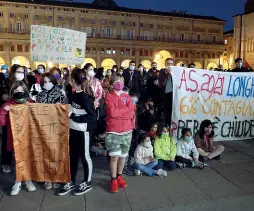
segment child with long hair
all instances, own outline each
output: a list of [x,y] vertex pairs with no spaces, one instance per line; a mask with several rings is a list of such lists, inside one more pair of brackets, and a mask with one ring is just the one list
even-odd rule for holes
[[157,175],[165,177],[167,176],[167,172],[161,169],[156,170],[152,169],[158,164],[158,160],[154,159],[153,148],[149,135],[145,133],[144,133],[140,135],[139,140],[140,142],[136,149],[134,154],[135,162],[132,166],[134,168],[135,172],[135,173],[138,177],[141,173],[145,173],[149,176],[152,176]]
[[195,135],[195,139],[194,137],[196,147],[197,147],[199,154],[199,155],[204,157],[204,160],[208,160],[215,159],[213,158],[219,159],[221,154],[222,154],[225,149],[222,145],[220,145],[214,146],[214,142],[213,142],[215,134],[213,130],[212,123],[210,120],[205,120],[201,122],[199,130]]
[[[10,107],[11,105],[24,104],[30,102],[31,102],[29,96],[29,92],[24,82],[20,81],[15,81],[12,85],[9,96],[11,96],[1,108],[0,111],[0,126],[4,126],[3,129],[4,130],[3,135],[2,149],[4,153],[2,155],[2,159],[3,165],[7,166],[9,170],[11,165],[12,159],[12,153],[10,153],[14,151],[13,140],[13,138],[11,128],[9,115]],[[13,187],[12,188],[10,195],[13,196],[18,195],[21,189],[21,182],[23,181],[16,181]],[[31,180],[27,181],[25,181],[26,187],[29,193],[30,192],[36,191],[36,187],[33,184]]]

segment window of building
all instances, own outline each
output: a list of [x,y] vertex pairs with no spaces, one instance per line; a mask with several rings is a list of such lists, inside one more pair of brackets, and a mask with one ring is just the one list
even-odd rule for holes
[[25,14],[24,18],[25,17],[26,20],[29,16],[28,15],[28,14]]
[[209,53],[207,53],[208,58],[211,58],[211,54]]
[[140,56],[143,56],[143,49],[140,49]]
[[0,44],[0,51],[4,51],[4,45],[2,44]]
[[11,45],[11,51],[14,52],[15,50],[15,46],[13,45]]
[[14,24],[10,24],[10,31],[13,32],[14,32]]
[[130,54],[130,49],[126,49],[126,55],[129,56]]
[[101,37],[104,37],[104,29],[101,29]]
[[184,52],[180,52],[180,57],[183,58],[184,56]]
[[227,45],[227,40],[224,40],[224,44]]
[[101,25],[104,25],[105,21],[103,20],[101,20]]
[[113,49],[112,52],[113,55],[117,54],[116,53],[116,49]]
[[29,45],[26,45],[25,48],[25,52],[29,52]]
[[17,32],[21,32],[22,30],[22,24],[21,23],[17,23]]
[[132,56],[136,56],[136,50],[134,49],[132,49]]
[[175,57],[179,57],[179,53],[177,52],[175,52]]
[[104,54],[105,52],[104,48],[101,49],[101,54]]
[[201,58],[204,58],[204,53],[201,53]]
[[150,52],[150,56],[153,56],[153,50],[151,48]]
[[180,34],[180,41],[183,42],[184,40],[184,34],[182,34],[184,33]]
[[86,47],[86,53],[90,53],[91,49],[90,47]]
[[131,34],[130,30],[127,30],[126,33],[126,39],[129,40],[130,40],[131,36]]
[[121,22],[121,25],[124,26],[124,22]]
[[120,53],[122,55],[124,55],[124,49],[122,47]]
[[95,39],[96,35],[96,29],[94,27],[92,30],[92,37],[94,37]]
[[111,50],[112,49],[108,48],[107,47],[106,54],[111,54]]
[[25,24],[25,32],[29,32],[29,25],[27,24]]
[[38,15],[35,15],[34,18],[36,20],[39,18]]
[[112,29],[108,28],[106,30],[106,37],[109,38],[111,37],[111,30]]
[[10,17],[13,18],[14,16],[14,14],[12,13],[10,13]]
[[200,42],[201,40],[201,36],[199,35],[197,35],[197,42]]
[[212,36],[212,42],[215,43],[216,43],[216,36]]
[[116,21],[112,21],[112,25],[115,26],[116,25]]
[[23,50],[23,46],[18,44],[17,46],[17,50],[18,52],[22,52]]
[[148,50],[144,50],[144,56],[149,56],[149,51]]
[[212,58],[215,59],[215,53],[212,53]]
[[3,17],[4,16],[3,12],[0,12],[0,17]]

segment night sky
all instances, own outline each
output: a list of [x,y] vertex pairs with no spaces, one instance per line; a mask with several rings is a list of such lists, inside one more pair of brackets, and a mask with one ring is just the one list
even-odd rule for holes
[[[224,20],[228,22],[225,27],[225,31],[228,30],[233,29],[234,24],[233,21],[233,16],[244,12],[244,0],[114,0],[120,6],[132,8],[148,9],[152,9],[169,12],[173,10],[184,10],[191,14],[213,16],[215,16]],[[73,1],[90,3],[94,0],[75,0]]]

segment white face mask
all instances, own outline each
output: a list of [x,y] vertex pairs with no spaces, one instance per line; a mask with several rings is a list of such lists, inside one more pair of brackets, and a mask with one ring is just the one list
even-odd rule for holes
[[146,148],[148,148],[152,146],[151,141],[146,141],[141,144]]
[[162,132],[162,135],[169,135],[169,132]]
[[115,72],[118,70],[115,68],[112,70]]
[[15,73],[15,77],[17,81],[22,81],[24,78],[24,73]]
[[50,83],[45,83],[43,87],[44,89],[48,91],[52,89],[54,85],[53,84],[52,82],[48,82]]
[[6,69],[2,69],[2,73],[6,74],[5,73],[8,71]]
[[95,75],[94,71],[88,71],[88,76],[90,77],[94,77]]
[[129,68],[132,72],[135,68],[135,66],[130,66]]
[[242,62],[239,63],[239,68],[243,67],[242,66]]

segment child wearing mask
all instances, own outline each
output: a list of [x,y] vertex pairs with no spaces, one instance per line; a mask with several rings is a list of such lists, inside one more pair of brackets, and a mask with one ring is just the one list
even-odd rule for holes
[[158,135],[155,139],[154,148],[154,152],[155,156],[158,160],[157,170],[158,169],[163,169],[164,166],[170,170],[174,170],[176,167],[175,159],[176,153],[176,146],[173,137],[169,135],[169,130],[170,130],[169,126],[165,125],[158,130]]
[[[74,194],[75,195],[80,195],[84,194],[92,189],[91,179],[92,175],[92,161],[90,157],[90,152],[89,148],[90,142],[89,137],[90,129],[94,127],[93,124],[96,119],[96,114],[94,104],[92,100],[90,99],[88,94],[84,91],[86,86],[86,77],[84,71],[77,68],[72,71],[71,76],[72,80],[72,84],[75,89],[70,102],[70,130],[69,143],[70,159],[71,181],[70,183],[65,184],[63,188],[59,190],[58,195],[61,196],[65,195],[71,191],[75,189]],[[76,175],[78,170],[79,159],[80,157],[83,165],[84,175],[83,181],[75,190]]]
[[106,133],[105,141],[106,147],[110,157],[110,169],[111,177],[110,188],[110,192],[114,193],[118,192],[118,188],[126,188],[127,184],[122,175],[126,157],[128,156],[129,151],[132,138],[132,131],[134,127],[133,123],[134,113],[134,108],[131,97],[127,94],[123,93],[124,81],[123,77],[118,74],[111,77],[110,84],[114,90],[107,94],[105,102],[106,106],[106,112],[107,116],[106,123]]
[[[11,105],[24,104],[29,102],[29,93],[27,88],[25,84],[21,81],[17,81],[13,83],[13,84],[10,91],[10,99],[8,99],[6,103],[1,107],[0,112],[0,126],[6,126],[6,132],[3,137],[3,141],[2,146],[3,144],[6,151],[12,152],[14,151],[13,140],[9,116],[10,107]],[[12,188],[10,195],[13,196],[18,195],[21,189],[21,182],[23,181],[16,181],[13,187]],[[33,184],[31,180],[27,181],[25,181],[26,187],[28,191],[28,192],[32,192],[36,190],[36,188]],[[12,153],[7,157],[3,157],[3,161],[4,165],[8,165],[10,167],[12,160]],[[3,154],[6,155],[6,153]]]
[[181,138],[177,143],[176,157],[175,159],[179,167],[181,168],[186,166],[194,168],[194,167],[202,169],[204,168],[204,164],[200,162],[199,161],[199,153],[194,143],[193,137],[192,136],[192,132],[190,128],[183,128],[181,132],[182,135]]
[[220,155],[222,154],[225,149],[222,145],[220,145],[214,146],[213,140],[215,135],[213,130],[212,123],[210,120],[205,120],[201,122],[199,130],[196,134],[194,140],[195,140],[195,144],[199,153],[200,156],[204,156],[203,157],[202,161],[205,161],[213,159],[220,159]]
[[159,175],[160,176],[165,177],[167,176],[167,172],[161,169],[156,170],[152,169],[158,164],[158,161],[154,158],[153,151],[153,147],[151,141],[151,140],[148,134],[142,133],[139,138],[140,139],[140,143],[137,147],[134,154],[135,162],[133,165],[134,170],[135,168],[135,173],[138,177],[141,173],[145,173],[149,176]]

